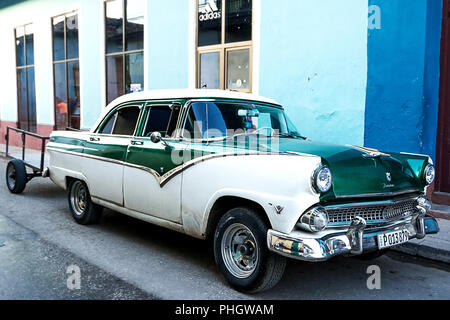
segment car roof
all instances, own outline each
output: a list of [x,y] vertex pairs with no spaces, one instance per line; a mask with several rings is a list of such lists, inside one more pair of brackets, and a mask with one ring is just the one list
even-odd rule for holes
[[200,99],[213,98],[226,99],[247,100],[272,104],[276,105],[280,105],[279,103],[271,99],[264,97],[252,94],[241,92],[225,90],[207,89],[165,89],[163,90],[148,90],[124,95],[117,98],[108,104],[107,107],[102,110],[102,113],[98,120],[94,125],[91,130],[95,130],[102,120],[110,111],[118,105],[128,102],[146,100],[160,100],[183,99]]
[[207,89],[165,89],[163,90],[150,90],[126,94],[112,101],[109,105],[117,105],[126,102],[136,100],[170,99],[206,98],[220,98],[233,99],[246,100],[259,101],[279,105],[276,101],[268,98],[252,94],[241,92],[225,90]]

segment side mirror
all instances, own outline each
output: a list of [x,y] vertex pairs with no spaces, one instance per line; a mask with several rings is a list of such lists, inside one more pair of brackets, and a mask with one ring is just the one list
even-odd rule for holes
[[153,132],[150,137],[151,141],[154,143],[159,143],[162,139],[161,133],[159,132]]
[[157,143],[162,142],[163,145],[170,148],[170,146],[163,140],[160,132],[154,132],[150,135],[150,139],[153,143]]

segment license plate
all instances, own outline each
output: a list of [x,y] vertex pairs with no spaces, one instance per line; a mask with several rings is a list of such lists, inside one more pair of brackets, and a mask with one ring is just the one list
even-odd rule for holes
[[378,248],[381,249],[385,248],[404,243],[409,241],[409,232],[405,229],[401,229],[403,230],[400,230],[378,234]]

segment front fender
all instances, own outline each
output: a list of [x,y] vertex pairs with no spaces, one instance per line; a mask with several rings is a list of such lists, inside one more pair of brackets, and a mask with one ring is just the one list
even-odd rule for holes
[[[182,219],[185,232],[196,237],[204,237],[212,209],[217,200],[226,196],[239,197],[259,204],[264,210],[271,224],[272,229],[281,232],[291,232],[300,216],[307,208],[319,201],[319,195],[313,193],[310,184],[311,174],[321,161],[320,157],[295,155],[247,155],[235,157],[221,157],[200,163],[183,172],[182,201]],[[276,205],[284,208],[278,213],[275,209]]]

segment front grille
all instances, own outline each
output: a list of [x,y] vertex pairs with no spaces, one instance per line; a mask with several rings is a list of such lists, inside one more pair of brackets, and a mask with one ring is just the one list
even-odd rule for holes
[[415,205],[415,200],[410,200],[386,205],[373,205],[341,207],[336,207],[326,208],[329,216],[329,223],[337,225],[348,224],[357,216],[364,218],[369,223],[387,222],[400,219],[401,218],[409,216],[414,211]]

